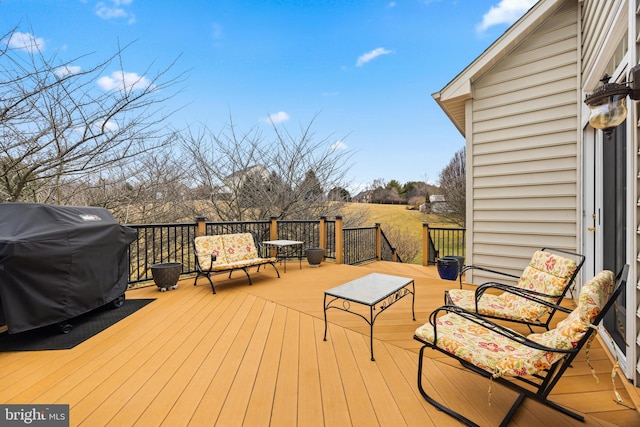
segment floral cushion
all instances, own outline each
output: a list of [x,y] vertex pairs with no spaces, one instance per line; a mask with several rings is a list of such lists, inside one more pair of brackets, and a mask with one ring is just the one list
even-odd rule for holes
[[206,271],[212,269],[211,255],[216,254],[216,260],[213,265],[225,264],[227,261],[225,255],[222,238],[220,235],[213,235],[211,236],[199,236],[194,239],[195,251],[201,269]]
[[[577,268],[576,261],[553,253],[542,251],[536,251],[517,283],[518,287],[560,297],[568,285]],[[549,311],[548,307],[541,304],[533,303],[525,298],[506,292],[499,295],[484,293],[480,299],[478,306],[478,313],[483,315],[522,321],[535,322]],[[475,311],[475,290],[452,289],[447,292],[452,303],[470,311]],[[549,298],[549,302],[557,302],[559,298]]]
[[[522,297],[514,296],[506,301],[504,297],[506,293],[501,295],[496,295],[484,293],[480,299],[478,305],[478,313],[485,316],[490,316],[512,320],[516,320],[530,322],[535,322],[542,316],[548,312],[548,308],[541,304],[535,303]],[[448,291],[448,294],[454,304],[469,311],[475,311],[475,292],[470,290],[453,289]]]
[[[515,376],[530,375],[550,368],[552,364],[561,358],[564,354],[533,349],[503,336],[454,313],[448,313],[436,319],[438,341],[437,346],[447,352],[455,355],[497,376]],[[558,323],[556,329],[540,334],[530,334],[528,338],[549,347],[566,349],[573,348],[582,337],[597,314],[602,308],[611,292],[614,281],[613,273],[605,270],[585,284],[581,291],[578,306],[566,319]],[[428,323],[416,329],[416,336],[425,341],[434,344],[434,326]]]
[[275,259],[267,258],[255,258],[255,259],[236,261],[232,263],[219,265],[213,265],[211,269],[213,271],[227,271],[231,268],[235,269],[239,269],[244,268],[261,265],[271,261],[275,262]]
[[240,261],[255,259],[259,257],[253,236],[249,233],[241,233],[237,234],[225,235],[223,240],[224,248],[228,264],[229,263],[234,263]]
[[569,281],[577,268],[577,264],[575,260],[545,251],[536,251],[533,256],[528,266],[526,267],[517,284],[521,288],[533,290],[550,295],[560,296],[564,291]]
[[[195,247],[195,251],[200,267],[203,271],[223,271],[231,269],[250,267],[276,261],[275,257],[265,258],[259,257],[253,236],[249,233],[241,233],[237,234],[200,236],[194,239]],[[212,262],[211,257],[212,253],[216,255],[216,261]]]
[[606,270],[601,272],[583,286],[579,298],[578,307],[566,318],[558,323],[555,329],[542,333],[538,333],[529,335],[530,339],[546,346],[550,347],[567,349],[574,348],[576,344],[590,326],[612,293],[615,282],[614,276],[612,272]]

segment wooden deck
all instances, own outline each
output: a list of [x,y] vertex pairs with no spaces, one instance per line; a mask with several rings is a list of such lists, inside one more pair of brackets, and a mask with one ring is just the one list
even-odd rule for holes
[[[252,275],[254,284],[250,287],[241,271],[230,280],[224,275],[215,277],[218,293],[214,296],[205,278],[194,288],[192,279],[183,280],[177,290],[161,293],[154,286],[127,292],[127,298],[157,298],[154,302],[96,336],[70,350],[0,353],[0,399],[1,403],[70,404],[71,425],[100,426],[180,426],[347,426],[456,425],[453,419],[424,402],[416,387],[418,343],[412,339],[414,329],[426,321],[432,309],[442,304],[443,291],[457,284],[438,279],[435,268],[379,262],[358,267],[326,263],[316,269],[292,262],[279,280],[270,266]],[[590,357],[601,381],[598,385],[588,370],[584,353],[556,387],[553,400],[587,415],[583,424],[528,399],[511,422],[512,426],[571,425],[591,426],[640,425],[640,416],[619,377],[616,384],[627,406],[615,403],[610,374],[612,363],[596,340]],[[415,278],[416,288],[416,322],[411,319],[411,298],[403,298],[376,320],[374,336],[375,363],[369,359],[369,327],[362,318],[335,310],[329,311],[328,341],[323,342],[323,290],[375,271]],[[434,351],[426,351],[427,384],[441,400],[482,425],[498,425],[516,394],[494,382],[491,387],[493,404],[488,405],[489,381],[473,374]]]

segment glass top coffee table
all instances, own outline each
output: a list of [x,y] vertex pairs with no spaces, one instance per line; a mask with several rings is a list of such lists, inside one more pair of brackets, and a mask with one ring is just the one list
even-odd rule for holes
[[[412,294],[412,315],[415,322],[415,284],[413,279],[378,273],[373,273],[325,291],[324,296],[324,316],[325,328],[323,341],[326,341],[327,327],[327,310],[332,308],[348,312],[362,317],[370,326],[371,361],[375,361],[373,351],[373,328],[375,320],[381,313],[406,295]],[[351,309],[351,302],[369,307],[369,313],[368,317]]]

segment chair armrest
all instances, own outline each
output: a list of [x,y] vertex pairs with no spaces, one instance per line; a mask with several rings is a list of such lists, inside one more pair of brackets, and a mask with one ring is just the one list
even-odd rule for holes
[[269,248],[268,246],[263,244],[258,238],[256,234],[257,233],[251,232],[252,235],[254,239],[254,243],[259,257],[269,257],[270,253],[268,252]]
[[462,274],[468,270],[476,269],[482,271],[491,273],[518,280],[520,277],[512,274],[506,273],[500,271],[487,268],[478,266],[470,265],[467,266],[463,267],[461,271],[460,270],[459,279],[460,289],[462,289]]
[[442,312],[455,314],[464,318],[493,333],[496,333],[518,343],[534,349],[550,352],[563,353],[575,353],[580,349],[561,349],[545,346],[529,339],[525,336],[519,333],[501,325],[483,317],[475,313],[453,305],[446,305],[438,308],[432,312],[429,318],[429,322],[433,326],[434,332],[434,339],[433,346],[437,345],[438,332],[437,331],[437,321],[438,314]]

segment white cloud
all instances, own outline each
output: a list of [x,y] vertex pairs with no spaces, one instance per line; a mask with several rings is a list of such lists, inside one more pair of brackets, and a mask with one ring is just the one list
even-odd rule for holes
[[99,132],[103,129],[107,132],[115,132],[119,130],[119,126],[115,122],[111,121],[107,121],[100,124],[95,124],[94,126]]
[[360,67],[361,66],[368,62],[369,62],[379,56],[392,53],[392,51],[382,48],[378,48],[371,51],[360,56],[357,61],[356,66]]
[[58,77],[63,77],[72,74],[76,74],[80,72],[82,67],[78,66],[64,66],[58,68],[54,70],[54,74]]
[[482,22],[477,26],[477,30],[480,32],[486,31],[489,27],[502,24],[510,25],[516,21],[534,5],[538,0],[500,0],[497,6],[492,6],[488,12],[484,14]]
[[135,15],[129,12],[126,7],[130,6],[133,0],[110,0],[108,3],[102,2],[97,3],[95,10],[97,15],[101,18],[106,20],[115,19],[126,19],[129,24],[133,24],[136,20]]
[[37,38],[33,35],[29,33],[24,33],[15,31],[17,32],[12,33],[7,43],[10,48],[13,48],[27,51],[31,53],[39,51],[43,51],[45,48],[45,43],[43,38]]
[[273,114],[270,114],[268,118],[268,122],[275,124],[277,123],[281,123],[289,120],[290,116],[285,112],[281,111]]
[[336,141],[336,142],[331,145],[330,150],[333,151],[345,150],[349,148],[348,147],[343,141],[339,140]]
[[124,72],[116,71],[111,74],[111,76],[104,76],[98,79],[97,85],[104,90],[110,90],[117,89],[123,91],[143,90],[149,88],[152,84],[145,76],[140,77],[137,73],[129,72]]
[[[104,132],[115,132],[119,130],[119,126],[116,122],[112,121],[104,121],[106,122],[91,123],[87,125],[96,132],[102,132],[104,128]],[[87,129],[82,126],[77,126],[73,128],[73,132],[80,137],[86,133]]]

